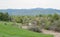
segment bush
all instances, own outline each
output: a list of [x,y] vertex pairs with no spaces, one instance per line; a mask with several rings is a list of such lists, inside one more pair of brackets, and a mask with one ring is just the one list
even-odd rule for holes
[[54,21],[54,22],[50,24],[52,25],[49,25],[46,29],[55,31],[60,32],[60,25],[59,21],[60,23],[59,19],[58,21]]
[[32,27],[28,29],[28,30],[40,33],[41,32],[42,32],[40,28],[36,27]]

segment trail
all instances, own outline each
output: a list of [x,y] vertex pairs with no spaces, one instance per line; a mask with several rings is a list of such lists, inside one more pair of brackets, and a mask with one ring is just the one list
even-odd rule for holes
[[47,34],[51,34],[55,36],[53,37],[60,37],[60,33],[58,32],[56,32],[48,30],[42,29],[42,33]]

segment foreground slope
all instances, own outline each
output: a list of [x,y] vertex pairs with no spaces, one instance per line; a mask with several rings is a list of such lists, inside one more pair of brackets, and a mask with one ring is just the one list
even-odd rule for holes
[[6,25],[2,22],[0,22],[0,37],[54,37],[51,35],[47,35],[39,33],[33,32],[27,30],[21,29],[19,29],[15,27],[11,26],[11,23],[7,23],[7,25]]

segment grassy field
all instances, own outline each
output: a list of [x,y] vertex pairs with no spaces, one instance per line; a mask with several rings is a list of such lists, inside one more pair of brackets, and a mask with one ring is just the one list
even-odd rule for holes
[[7,22],[7,25],[4,24],[4,22],[0,22],[0,37],[53,37],[53,35],[48,35],[40,33],[32,32],[27,30],[21,29],[19,29],[11,25],[12,23],[11,22]]

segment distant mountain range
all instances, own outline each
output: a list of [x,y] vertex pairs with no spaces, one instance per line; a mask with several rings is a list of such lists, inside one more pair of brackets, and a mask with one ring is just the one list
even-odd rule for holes
[[55,13],[60,14],[60,10],[48,8],[47,9],[39,8],[33,8],[31,9],[0,9],[0,12],[8,12],[10,16],[11,15],[33,15],[46,14],[54,14]]

